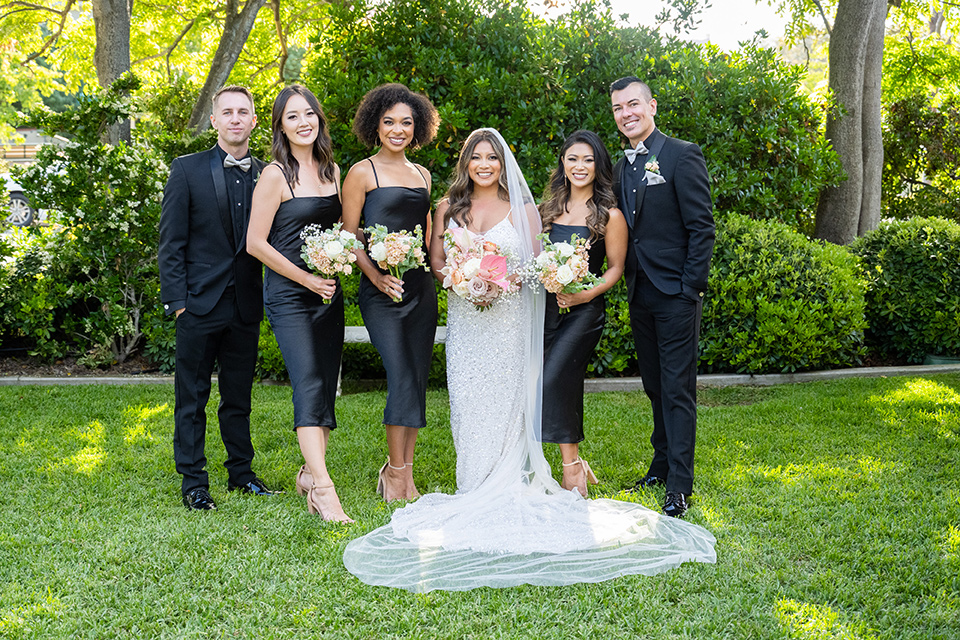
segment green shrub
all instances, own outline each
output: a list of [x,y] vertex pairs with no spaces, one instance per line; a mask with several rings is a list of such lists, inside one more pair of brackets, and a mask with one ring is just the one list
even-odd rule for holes
[[24,171],[21,180],[37,207],[50,209],[50,217],[69,237],[57,259],[76,265],[81,271],[71,283],[70,292],[89,306],[75,335],[79,346],[93,356],[89,364],[100,364],[111,359],[122,362],[139,347],[143,333],[141,324],[148,309],[158,305],[158,271],[156,257],[161,199],[168,168],[151,149],[131,143],[105,144],[98,137],[105,128],[128,116],[134,110],[125,92],[137,87],[136,80],[126,75],[101,95],[80,97],[78,108],[59,114],[47,111],[35,113],[31,122],[49,134],[64,134],[73,139],[61,148],[46,144],[38,153],[36,164]]
[[658,101],[658,123],[667,133],[702,144],[713,182],[713,195],[719,210],[745,213],[753,217],[781,220],[796,227],[810,228],[819,190],[841,179],[840,161],[819,132],[823,112],[798,90],[799,68],[783,65],[772,51],[751,47],[729,55],[713,47],[662,39],[657,32],[641,27],[619,27],[606,4],[595,0],[572,1],[566,14],[549,21],[532,13],[523,0],[392,0],[332,4],[320,45],[305,68],[303,82],[317,94],[327,114],[338,160],[345,168],[369,155],[350,131],[355,110],[365,92],[383,82],[401,82],[430,96],[443,118],[436,140],[412,156],[432,171],[435,201],[445,192],[461,144],[471,130],[484,126],[497,127],[513,148],[534,194],[541,194],[563,139],[578,128],[596,130],[612,150],[619,149],[619,136],[610,109],[608,86],[613,80],[632,73],[648,80]]
[[733,214],[718,221],[717,238],[705,300],[701,333],[701,369],[706,372],[733,371],[748,373],[781,372],[829,368],[859,363],[864,351],[864,284],[858,270],[856,258],[845,248],[809,240],[780,223],[753,221],[744,216]]
[[870,346],[887,355],[906,358],[911,362],[920,362],[926,354],[960,356],[960,224],[939,218],[914,218],[904,221],[885,221],[876,229],[853,242],[853,251],[861,257],[863,273],[867,281],[867,339]]
[[911,217],[942,217],[960,221],[960,147],[960,97],[950,97],[940,105],[932,104],[930,95],[911,95],[886,106],[883,135],[884,149],[884,167],[882,183],[882,207],[886,216],[903,219]]
[[29,229],[12,229],[0,246],[0,341],[5,348],[22,348],[43,360],[52,360],[68,354],[75,339],[73,334],[79,322],[76,312],[78,301],[72,286],[72,279],[78,275],[71,264],[63,260],[65,235],[54,229],[33,227]]

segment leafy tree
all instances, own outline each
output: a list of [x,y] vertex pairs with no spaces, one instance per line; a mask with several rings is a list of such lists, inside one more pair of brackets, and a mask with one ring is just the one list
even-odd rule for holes
[[658,99],[658,123],[667,133],[702,143],[713,181],[713,193],[719,214],[737,210],[753,217],[777,219],[806,228],[811,225],[817,190],[840,179],[838,163],[818,132],[823,115],[814,104],[796,92],[800,68],[781,65],[771,51],[751,47],[729,57],[716,49],[662,38],[649,29],[618,26],[606,5],[588,0],[574,3],[564,15],[550,22],[530,12],[521,1],[396,0],[372,4],[357,3],[332,7],[325,40],[305,69],[305,81],[323,101],[340,161],[348,165],[368,155],[350,131],[353,114],[364,93],[380,83],[398,81],[427,94],[437,106],[443,119],[436,141],[416,156],[435,174],[435,199],[441,196],[454,167],[460,145],[470,131],[481,126],[497,127],[513,147],[534,193],[542,192],[562,140],[579,127],[597,131],[612,150],[619,147],[619,137],[610,110],[608,84],[620,76],[635,74],[648,80]]

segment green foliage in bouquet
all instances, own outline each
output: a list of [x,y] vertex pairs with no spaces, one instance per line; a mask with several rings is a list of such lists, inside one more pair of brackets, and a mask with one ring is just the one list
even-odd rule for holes
[[863,273],[868,283],[867,296],[868,343],[882,353],[893,357],[903,357],[914,363],[921,362],[926,354],[960,357],[960,224],[940,218],[913,218],[905,221],[885,221],[875,230],[856,240],[851,247],[861,257]]

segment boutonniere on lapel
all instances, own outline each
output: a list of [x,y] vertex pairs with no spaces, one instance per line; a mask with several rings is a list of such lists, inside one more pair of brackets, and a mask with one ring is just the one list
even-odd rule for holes
[[260,174],[260,170],[258,168],[254,168],[253,179],[253,185],[255,186],[257,183],[259,179]]
[[645,165],[645,179],[648,186],[653,185],[661,184],[665,183],[665,178],[660,173],[660,168],[656,156],[651,156],[650,160],[647,161]]

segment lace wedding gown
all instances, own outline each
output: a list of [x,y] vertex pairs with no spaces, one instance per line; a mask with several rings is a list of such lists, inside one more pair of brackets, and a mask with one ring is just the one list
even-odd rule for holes
[[[543,310],[530,291],[500,299],[483,312],[451,293],[448,297],[447,373],[451,407],[451,425],[457,456],[457,494],[429,494],[395,512],[390,523],[348,544],[343,557],[346,568],[364,582],[422,592],[438,589],[465,590],[481,586],[503,587],[521,584],[556,585],[601,581],[628,574],[656,574],[688,561],[715,562],[714,536],[699,526],[663,516],[634,503],[612,500],[585,500],[575,491],[564,491],[553,479],[529,417],[540,415],[539,396],[539,360],[531,357],[531,319]],[[517,256],[521,239],[507,218],[483,235]]]

